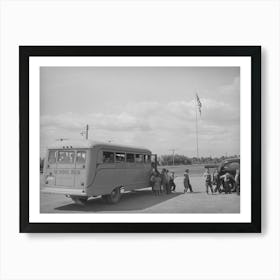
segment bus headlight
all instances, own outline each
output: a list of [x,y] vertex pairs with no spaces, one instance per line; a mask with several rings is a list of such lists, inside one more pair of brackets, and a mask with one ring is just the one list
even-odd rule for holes
[[51,175],[47,175],[45,181],[46,185],[47,184],[51,183],[54,179],[55,178]]

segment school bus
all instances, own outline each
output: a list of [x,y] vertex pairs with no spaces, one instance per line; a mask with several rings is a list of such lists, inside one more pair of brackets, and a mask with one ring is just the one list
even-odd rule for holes
[[96,142],[87,140],[81,141],[68,141],[59,141],[48,148],[43,170],[44,181],[43,192],[47,192],[64,194],[69,197],[76,203],[83,204],[91,197],[101,196],[106,202],[115,203],[119,201],[122,192],[132,190],[149,187],[150,178],[154,165],[152,162],[152,153],[149,149],[106,143]]

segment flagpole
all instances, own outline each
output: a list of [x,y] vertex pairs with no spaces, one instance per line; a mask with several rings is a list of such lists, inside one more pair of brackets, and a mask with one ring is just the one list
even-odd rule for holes
[[197,158],[199,158],[198,145],[198,124],[197,109],[197,101],[195,96],[195,105],[196,119],[196,142],[197,154]]

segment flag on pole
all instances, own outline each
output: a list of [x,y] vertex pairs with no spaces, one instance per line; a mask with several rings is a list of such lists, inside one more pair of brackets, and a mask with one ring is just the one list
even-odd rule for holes
[[197,92],[196,94],[196,98],[198,109],[201,116],[201,112],[202,104],[199,98]]

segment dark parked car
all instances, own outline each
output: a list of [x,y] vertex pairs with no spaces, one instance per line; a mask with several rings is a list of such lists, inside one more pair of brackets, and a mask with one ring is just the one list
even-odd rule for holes
[[221,176],[228,172],[229,173],[233,176],[235,176],[237,168],[238,169],[240,169],[240,158],[233,158],[229,159],[223,160],[221,164],[219,165],[218,170],[219,176]]
[[[231,174],[230,179],[231,191],[236,191],[236,187],[235,180],[236,170],[239,169],[240,171],[240,158],[230,158],[232,159],[227,159],[223,161],[222,162],[219,166],[218,169],[218,173],[219,177],[227,173]],[[218,182],[223,185],[223,189],[224,191],[224,187],[223,180],[222,182]]]
[[[213,168],[217,168],[218,172],[218,179],[216,183],[219,186],[216,189],[220,189],[222,191],[224,191],[224,186],[223,180],[220,180],[220,176],[222,176],[227,173],[231,174],[230,179],[231,190],[236,192],[235,178],[236,170],[239,169],[240,171],[240,158],[229,158],[231,159],[226,159],[221,162],[220,165],[207,165],[204,167]],[[223,187],[221,189],[219,188],[222,184]]]

